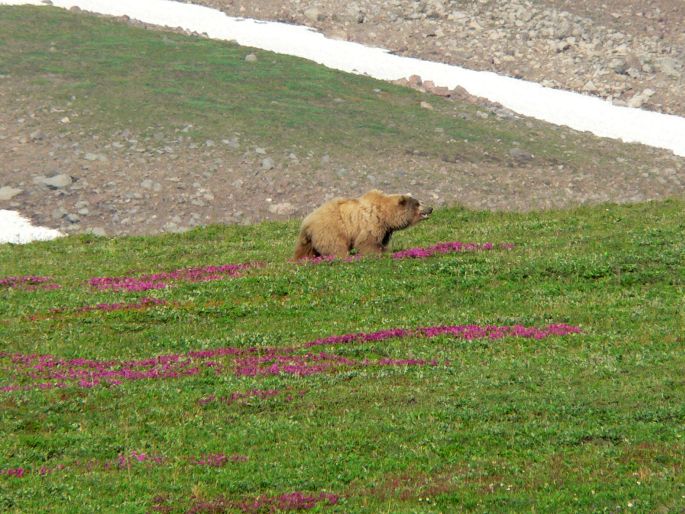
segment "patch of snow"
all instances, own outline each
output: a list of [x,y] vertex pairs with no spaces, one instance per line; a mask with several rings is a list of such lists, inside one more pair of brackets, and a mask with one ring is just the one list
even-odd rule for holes
[[33,226],[29,220],[23,217],[17,211],[4,210],[0,210],[0,244],[7,243],[24,244],[36,240],[50,240],[65,235],[57,230],[41,227]]

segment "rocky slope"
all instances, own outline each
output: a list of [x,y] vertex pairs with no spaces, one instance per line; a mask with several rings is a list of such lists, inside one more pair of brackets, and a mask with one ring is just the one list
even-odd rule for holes
[[386,48],[398,54],[461,65],[471,69],[493,71],[559,88],[600,96],[617,104],[685,115],[685,3],[681,0],[604,0],[506,0],[460,0],[355,0],[351,2],[344,0],[262,0],[257,2],[236,0],[198,0],[203,4],[220,9],[231,15],[283,21],[311,26],[332,37]]

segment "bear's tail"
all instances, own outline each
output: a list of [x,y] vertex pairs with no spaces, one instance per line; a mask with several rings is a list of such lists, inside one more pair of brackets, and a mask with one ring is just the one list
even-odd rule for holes
[[306,230],[301,230],[298,238],[294,254],[294,259],[297,260],[316,257],[319,255],[316,251],[313,245],[311,238]]

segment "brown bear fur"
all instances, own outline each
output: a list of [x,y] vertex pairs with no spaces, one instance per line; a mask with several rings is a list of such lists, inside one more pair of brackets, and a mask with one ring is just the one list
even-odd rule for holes
[[358,198],[336,198],[317,208],[303,220],[294,255],[295,259],[310,258],[321,256],[346,257],[353,248],[361,255],[380,254],[385,251],[393,232],[412,226],[431,215],[432,209],[423,207],[419,201],[408,195],[393,194],[389,195],[377,190],[372,190]]

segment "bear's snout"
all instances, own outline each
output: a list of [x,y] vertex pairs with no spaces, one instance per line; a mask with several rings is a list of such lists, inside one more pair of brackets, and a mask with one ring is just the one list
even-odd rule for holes
[[433,210],[433,208],[431,207],[427,207],[421,206],[419,212],[422,218],[423,219],[424,219],[428,218],[431,214]]

